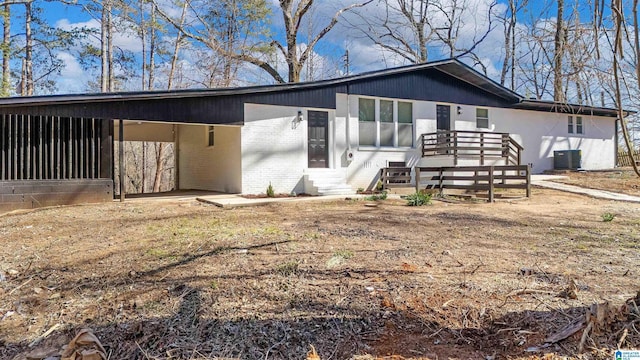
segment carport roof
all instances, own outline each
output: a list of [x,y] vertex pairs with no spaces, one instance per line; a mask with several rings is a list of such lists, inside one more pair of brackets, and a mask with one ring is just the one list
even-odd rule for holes
[[616,117],[617,113],[615,109],[525,99],[518,94],[495,82],[456,59],[451,59],[369,72],[336,79],[311,82],[215,89],[191,89],[105,93],[54,95],[0,98],[0,113],[24,113],[38,115],[168,121],[195,123],[243,124],[244,104],[252,102],[268,104],[307,107],[335,108],[335,93],[348,93],[351,84],[434,70],[463,82],[470,88],[478,89],[502,100],[509,108],[554,112],[589,114]]

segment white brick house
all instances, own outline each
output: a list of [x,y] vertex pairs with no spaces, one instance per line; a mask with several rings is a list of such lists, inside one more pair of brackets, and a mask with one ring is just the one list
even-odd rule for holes
[[[456,60],[447,60],[362,74],[339,79],[306,83],[227,89],[164,91],[116,94],[64,95],[41,97],[0,99],[0,114],[38,114],[42,116],[88,118],[111,121],[113,140],[119,139],[119,120],[123,120],[124,140],[174,141],[177,149],[178,188],[249,194],[263,193],[270,182],[278,193],[342,193],[370,187],[376,182],[379,171],[390,162],[402,162],[409,166],[448,166],[452,161],[450,156],[423,157],[421,136],[438,130],[505,133],[523,147],[521,163],[531,164],[534,174],[554,167],[554,150],[580,150],[582,155],[581,169],[605,169],[615,167],[617,115],[613,109],[529,100],[503,87]],[[2,155],[3,167],[10,166],[10,155]]]

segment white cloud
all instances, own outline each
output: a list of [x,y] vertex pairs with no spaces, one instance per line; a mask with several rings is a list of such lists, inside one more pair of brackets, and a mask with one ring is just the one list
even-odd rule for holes
[[[129,26],[118,26],[118,22],[123,21],[115,17],[114,22],[113,42],[115,47],[127,51],[138,53],[142,51],[142,46],[141,41]],[[100,20],[92,19],[87,21],[73,22],[70,22],[67,18],[58,20],[55,24],[55,27],[67,31],[75,30],[85,28],[95,30],[100,30],[101,26]],[[100,36],[99,35],[87,37],[87,41],[94,46],[98,48],[100,47]]]
[[86,84],[88,79],[88,75],[84,71],[74,56],[66,52],[61,52],[57,54],[57,58],[63,62],[64,66],[57,80],[58,89],[65,93],[74,93],[86,91]]

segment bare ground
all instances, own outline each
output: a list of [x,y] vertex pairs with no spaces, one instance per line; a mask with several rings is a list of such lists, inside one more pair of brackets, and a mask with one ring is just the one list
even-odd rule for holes
[[603,171],[591,171],[567,172],[561,174],[568,176],[568,179],[555,180],[559,182],[565,183],[588,188],[618,192],[635,196],[640,196],[640,178],[635,174],[631,168],[620,168],[615,170]]
[[[565,356],[578,359],[610,359],[621,338],[623,348],[640,348],[640,319],[635,314],[608,323],[587,336],[582,354],[578,354],[582,331],[535,353],[525,350],[543,344],[545,338],[583,316],[590,305],[608,300],[617,310],[640,290],[640,206],[601,200],[535,188],[531,200],[494,203],[443,203],[417,208],[405,206],[402,201],[386,200],[377,207],[365,207],[363,201],[309,202],[225,210],[190,201],[172,202],[146,201],[56,208],[0,217],[0,269],[6,278],[0,281],[0,359],[23,359],[30,351],[61,347],[82,327],[91,327],[106,348],[110,359],[198,359],[221,358],[262,359],[303,359],[312,343],[323,360],[378,357],[438,359],[551,359]],[[559,296],[572,281],[576,282],[577,300]],[[42,341],[31,343],[57,323],[61,325]],[[612,222],[603,222],[601,215],[606,212],[616,215]]]

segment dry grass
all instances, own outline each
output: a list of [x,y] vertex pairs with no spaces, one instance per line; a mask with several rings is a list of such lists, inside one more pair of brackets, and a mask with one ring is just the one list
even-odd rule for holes
[[[540,345],[545,337],[583,315],[586,307],[606,299],[618,307],[638,291],[640,207],[536,189],[532,200],[489,204],[452,204],[437,202],[431,206],[415,208],[390,199],[371,209],[359,201],[276,204],[255,208],[223,210],[193,202],[144,202],[67,207],[0,217],[0,268],[7,277],[0,284],[0,358],[19,358],[32,349],[64,344],[82,326],[92,327],[113,359],[153,358],[158,359],[183,358],[302,359],[313,344],[322,359],[399,355],[406,358],[537,359],[544,354],[524,352],[528,347]],[[623,346],[640,348],[639,319],[624,319],[592,336],[583,355],[587,358],[609,358],[624,326],[631,323]],[[546,348],[547,358],[576,355],[580,334]],[[29,348],[30,343],[58,322],[62,327],[37,346]],[[557,297],[573,280],[577,285],[578,299]],[[601,221],[604,211],[617,215],[612,222]]]
[[561,174],[568,176],[568,179],[556,180],[560,182],[590,188],[618,192],[636,196],[640,196],[640,178],[629,168],[621,168],[615,170],[605,171],[568,172]]

